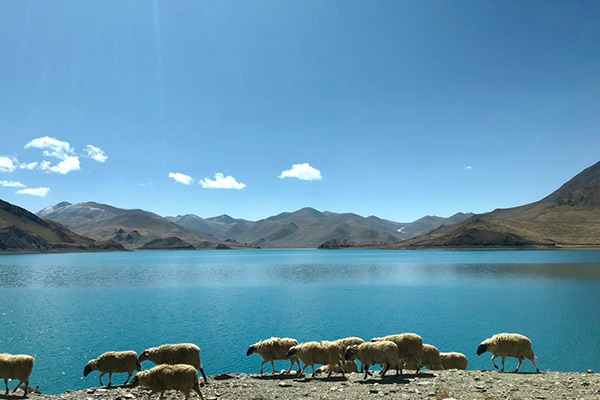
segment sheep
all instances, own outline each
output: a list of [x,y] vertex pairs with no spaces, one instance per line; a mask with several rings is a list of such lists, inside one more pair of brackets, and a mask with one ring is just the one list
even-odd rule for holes
[[154,393],[159,392],[162,400],[165,390],[178,390],[184,393],[186,400],[188,399],[192,390],[196,391],[202,400],[204,399],[199,387],[199,383],[197,373],[195,367],[187,364],[163,364],[146,371],[139,372],[134,378],[131,383],[131,387],[143,386],[149,388],[151,392],[147,400],[149,400]]
[[[329,373],[330,371],[333,373],[341,373],[342,371],[339,364],[332,367],[333,366],[328,365],[324,365],[326,366],[319,367],[316,371],[316,373]],[[343,372],[347,373],[358,372],[358,367],[355,361],[345,361],[344,364],[344,370]]]
[[29,378],[34,366],[35,358],[28,355],[13,355],[6,353],[0,355],[0,379],[4,379],[6,388],[6,396],[9,393],[8,380],[15,379],[19,380],[19,384],[15,388],[12,393],[16,392],[19,387],[24,384],[24,393],[23,397],[27,396],[29,389]]
[[[422,360],[421,365],[431,370],[443,370],[444,368],[442,365],[440,357],[440,352],[434,345],[424,344],[423,347]],[[417,369],[417,366],[414,364],[410,365],[405,363],[403,368],[410,369]]]
[[[314,364],[328,365],[334,367],[338,365],[344,375],[343,358],[340,352],[340,345],[334,342],[326,341],[317,342],[313,341],[297,345],[290,348],[287,355],[290,357],[294,356],[303,361],[305,364],[300,373],[303,373],[311,365],[313,373],[311,377],[315,377],[315,371]],[[334,368],[331,368],[328,373],[328,378],[333,372]]]
[[[397,346],[394,342],[383,340],[384,341],[369,342],[358,345],[352,345],[347,348],[344,357],[345,360],[351,360],[358,359],[364,368],[365,375],[363,379],[366,379],[369,373],[369,367],[374,364],[379,364],[384,366],[380,376],[384,376],[388,369],[393,366],[400,365],[401,361],[399,357],[399,350]],[[396,370],[396,375],[398,375],[398,370]]]
[[397,370],[400,369],[400,373],[402,373],[402,363],[415,367],[415,369],[417,374],[422,364],[423,350],[423,343],[422,339],[419,335],[411,333],[403,333],[405,334],[390,335],[380,338],[375,338],[371,340],[373,342],[385,340],[391,341],[395,343],[399,350],[399,356],[402,362],[398,365],[391,367]]
[[535,361],[535,357],[530,339],[523,335],[511,333],[503,333],[495,335],[491,338],[484,340],[479,346],[477,350],[477,356],[489,351],[493,354],[492,361],[495,368],[498,369],[495,360],[498,357],[502,357],[502,372],[504,372],[505,366],[505,359],[508,357],[519,359],[519,363],[515,371],[518,372],[525,358],[529,359],[535,367],[537,372],[540,372]]
[[464,354],[455,352],[449,352],[447,353],[440,353],[440,359],[444,370],[452,369],[465,370],[467,369],[468,363],[467,357]]
[[91,359],[84,369],[83,376],[87,377],[92,371],[97,370],[101,373],[99,378],[101,387],[103,385],[102,378],[105,374],[109,374],[109,381],[108,386],[112,386],[112,373],[128,373],[128,377],[124,383],[125,386],[135,371],[141,371],[142,369],[141,364],[135,351],[124,351],[120,352],[110,351],[101,355],[96,359]]
[[143,351],[139,357],[139,361],[142,362],[148,360],[158,365],[161,364],[168,364],[172,365],[177,364],[187,364],[193,366],[201,372],[205,383],[207,383],[207,378],[202,366],[200,359],[200,355],[201,349],[194,344],[188,343],[184,343],[182,344],[167,344],[145,350]]
[[274,363],[275,360],[290,360],[291,364],[287,373],[290,373],[295,363],[298,363],[298,371],[301,371],[300,363],[297,357],[288,357],[287,353],[292,346],[298,345],[298,341],[290,338],[279,338],[274,337],[251,345],[248,349],[246,355],[249,356],[255,353],[260,355],[264,360],[261,365],[260,374],[263,374],[264,363],[271,362],[272,368],[272,373],[275,374]]

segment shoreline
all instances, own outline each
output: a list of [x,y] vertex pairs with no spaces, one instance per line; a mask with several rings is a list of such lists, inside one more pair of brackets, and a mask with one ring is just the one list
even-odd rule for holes
[[[600,374],[567,372],[519,373],[502,373],[495,371],[462,371],[458,370],[436,371],[425,370],[418,374],[406,374],[396,377],[392,370],[383,379],[376,374],[363,380],[363,373],[350,373],[343,377],[337,373],[328,378],[321,373],[313,380],[310,376],[258,374],[222,374],[209,376],[209,384],[201,388],[205,400],[291,400],[300,398],[322,400],[348,400],[384,397],[390,399],[430,399],[439,400],[448,398],[463,399],[600,399]],[[150,390],[139,388],[131,388],[125,386],[97,387],[53,395],[47,395],[40,393],[30,393],[27,398],[34,400],[125,400],[147,399]],[[184,396],[181,392],[170,391],[165,394],[168,400],[183,400]],[[15,395],[0,395],[2,399],[20,399],[23,393],[20,389]],[[115,375],[116,380],[121,381],[121,376]],[[199,398],[194,393],[191,398]],[[156,394],[152,399],[159,399]]]

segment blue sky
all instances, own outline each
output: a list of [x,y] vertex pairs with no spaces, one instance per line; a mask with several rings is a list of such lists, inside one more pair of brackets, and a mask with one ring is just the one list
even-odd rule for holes
[[[63,200],[76,202],[92,200],[126,208],[141,208],[165,215],[192,213],[205,217],[226,213],[239,218],[257,219],[307,206],[323,210],[374,215],[399,221],[410,221],[427,214],[447,216],[459,211],[483,212],[538,200],[600,158],[600,4],[596,1],[250,1],[74,1],[46,2],[0,2],[0,185],[0,198],[34,211]],[[231,189],[212,188],[218,173]]]

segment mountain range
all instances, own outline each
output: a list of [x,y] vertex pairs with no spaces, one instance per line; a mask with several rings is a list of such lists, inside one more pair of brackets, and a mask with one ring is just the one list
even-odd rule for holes
[[386,245],[399,242],[426,231],[430,231],[444,224],[461,222],[472,215],[460,213],[448,218],[427,216],[412,223],[400,223],[383,219],[373,216],[365,217],[350,213],[321,212],[312,208],[305,208],[292,212],[286,212],[257,221],[239,220],[226,215],[209,218],[202,218],[193,214],[189,214],[172,217],[163,217],[147,211],[137,209],[129,210],[93,202],[74,204],[63,202],[38,211],[37,216],[58,222],[77,233],[97,240],[111,240],[119,243],[128,249],[176,249],[245,247],[256,248],[315,248],[327,240],[334,239],[378,245]]

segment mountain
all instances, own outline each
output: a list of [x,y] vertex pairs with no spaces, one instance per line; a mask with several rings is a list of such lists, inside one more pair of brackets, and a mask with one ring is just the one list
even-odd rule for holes
[[239,224],[241,228],[251,222],[241,219],[235,219],[225,214],[220,216],[205,219],[193,214],[187,214],[174,217],[166,217],[166,219],[183,227],[187,230],[195,234],[202,235],[209,235],[217,239],[227,239],[231,237],[228,233],[234,225]]
[[[89,202],[74,204],[64,202],[41,210],[37,215],[44,215],[48,219],[58,222],[78,233],[99,240],[113,240],[120,243],[128,249],[142,248],[150,242],[153,249],[162,248],[166,249],[177,248],[190,245],[195,248],[208,248],[215,247],[220,243],[210,234],[199,232],[193,233],[178,225],[156,214],[147,211],[136,209],[123,209],[104,204]],[[173,238],[180,239],[180,243]],[[161,240],[152,242],[157,239]]]
[[534,203],[512,208],[495,210],[489,213],[474,216],[459,224],[449,227],[443,227],[394,246],[398,248],[461,247],[600,247],[600,162],[581,172],[548,196]]
[[293,212],[286,212],[261,220],[251,223],[243,223],[239,222],[232,226],[228,234],[235,239],[256,246],[271,248],[314,248],[331,239],[373,243],[394,243],[400,240],[396,235],[395,225],[384,226],[376,220],[349,213],[340,214],[331,212],[321,212],[312,208],[304,208]]
[[74,233],[60,224],[55,222],[43,219],[24,209],[4,201],[0,200],[0,253],[9,252],[59,252],[80,251],[125,250],[121,245],[113,241],[98,242]]

